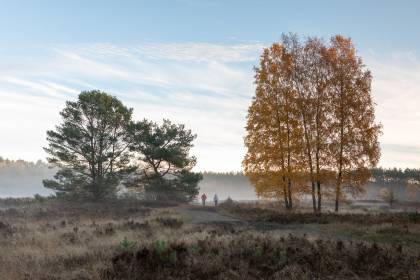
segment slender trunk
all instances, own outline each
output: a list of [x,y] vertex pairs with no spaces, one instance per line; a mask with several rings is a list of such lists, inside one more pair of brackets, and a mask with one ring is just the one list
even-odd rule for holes
[[338,212],[339,206],[339,201],[341,185],[341,179],[342,176],[341,169],[338,174],[336,189],[336,193],[335,206],[335,212]]
[[315,182],[313,181],[311,181],[311,191],[312,197],[313,207],[313,211],[316,212],[317,212],[317,207],[315,193]]
[[336,212],[338,212],[339,208],[339,201],[341,189],[342,178],[343,158],[343,150],[344,130],[344,116],[343,99],[343,95],[342,97],[343,91],[343,86],[341,86],[340,107],[341,114],[340,123],[340,144],[339,161],[338,174],[337,179],[336,190],[335,211]]
[[321,212],[322,199],[321,192],[321,184],[319,180],[317,182],[317,186],[318,202],[318,212]]
[[320,172],[319,159],[319,149],[317,146],[316,159],[316,173],[317,179],[316,183],[317,189],[317,203],[318,203],[317,207],[317,211],[320,212],[321,212],[322,199],[321,192]]
[[291,180],[289,177],[288,182],[288,194],[289,204],[289,208],[292,209],[293,207],[292,197],[291,190]]
[[[286,187],[286,177],[284,174],[286,173],[286,169],[284,156],[285,156],[284,152],[284,148],[282,144],[281,145],[280,148],[282,174],[283,174],[282,178],[283,184],[283,193],[286,210],[291,208],[291,201],[290,196],[288,193],[291,189]],[[278,98],[276,95],[276,116],[277,120],[279,137],[280,143],[283,143],[282,142],[281,138],[282,139],[281,135],[282,133],[282,128],[283,130],[281,123],[282,123],[279,112],[279,107],[280,107]],[[288,156],[287,163],[287,170],[291,169],[290,168],[290,159],[289,138],[289,132],[290,134],[288,119],[287,117],[287,146],[288,144],[287,151]],[[289,176],[287,180],[290,180]],[[286,106],[287,108],[287,104],[286,102]]]
[[283,181],[283,193],[285,205],[286,210],[287,209],[289,209],[290,205],[290,203],[288,199],[288,196],[286,186],[286,180],[285,176],[282,177]]
[[342,175],[342,158],[340,158],[339,169],[337,178],[336,189],[335,206],[335,212],[338,212],[339,208],[339,202],[341,189]]
[[317,211],[317,207],[315,193],[315,184],[313,168],[313,164],[312,159],[310,142],[309,137],[307,130],[306,123],[306,119],[303,112],[302,113],[303,120],[305,139],[306,141],[308,162],[310,174],[311,186],[311,193],[312,195],[313,209],[315,213]]
[[316,165],[316,178],[318,203],[317,208],[318,206],[318,212],[321,212],[322,199],[321,192],[321,188],[320,161],[320,156],[319,158],[320,150],[320,137],[321,139],[320,132],[320,109],[321,103],[319,99],[321,94],[318,89],[317,93],[316,112],[316,151],[315,155]]
[[[287,120],[286,118],[287,126],[287,165],[288,183],[287,181],[288,192],[289,208],[291,209],[293,206],[292,202],[291,185],[291,177],[290,179],[291,173],[291,157],[290,138],[290,132],[291,134],[290,126],[289,122],[290,122],[289,116],[289,112],[287,112]],[[288,103],[286,99],[286,106],[288,109]]]
[[311,185],[311,192],[314,212],[318,211],[317,210],[316,200],[315,193],[315,187],[314,174],[312,158],[311,149],[311,144],[307,125],[307,121],[306,117],[305,112],[308,108],[306,108],[302,101],[306,99],[300,88],[299,83],[300,85],[300,80],[292,77],[293,83],[295,83],[297,90],[299,96],[301,100],[299,107],[301,116],[302,117],[304,132],[304,136],[306,143],[306,153],[307,153],[309,169]]

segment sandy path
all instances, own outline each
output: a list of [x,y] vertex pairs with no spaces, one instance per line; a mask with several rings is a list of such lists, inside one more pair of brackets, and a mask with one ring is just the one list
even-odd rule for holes
[[278,233],[282,235],[294,234],[295,235],[307,235],[315,237],[319,235],[319,231],[316,225],[290,224],[283,224],[264,222],[249,221],[236,217],[229,216],[225,214],[219,213],[215,207],[209,206],[204,207],[200,206],[182,206],[176,209],[181,215],[185,223],[192,224],[207,224],[218,223],[231,225],[238,229],[262,231],[263,232],[270,231]]
[[176,209],[181,215],[186,223],[196,224],[205,223],[227,222],[232,223],[245,223],[245,221],[232,217],[218,213],[216,208],[209,206],[205,207],[197,206],[186,206]]

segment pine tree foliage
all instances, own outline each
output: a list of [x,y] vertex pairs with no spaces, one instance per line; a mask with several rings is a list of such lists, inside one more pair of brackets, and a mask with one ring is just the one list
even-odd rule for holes
[[44,180],[44,186],[59,192],[77,194],[98,199],[114,194],[116,189],[124,175],[133,170],[130,164],[129,141],[128,126],[131,121],[132,109],[127,108],[116,98],[100,91],[87,91],[80,94],[77,101],[67,101],[65,109],[61,111],[62,123],[54,129],[47,132],[48,147],[43,149],[49,154],[48,162],[59,168],[53,180]]
[[170,120],[164,120],[162,125],[146,120],[133,124],[132,135],[133,140],[130,146],[131,150],[137,155],[137,160],[141,162],[143,167],[136,173],[132,176],[128,186],[133,187],[143,187],[148,194],[157,198],[161,198],[166,199],[170,198],[192,200],[198,193],[198,183],[202,178],[201,174],[190,171],[196,165],[196,158],[190,155],[190,150],[193,146],[193,141],[196,137],[190,130],[186,129],[184,125],[173,124]]
[[83,92],[79,95],[77,101],[68,101],[64,109],[60,114],[63,120],[55,129],[47,132],[48,145],[45,149],[49,156],[46,160],[58,170],[53,179],[43,180],[44,186],[61,194],[87,198],[100,199],[116,195],[118,188],[124,185],[131,187],[147,186],[143,190],[159,193],[160,197],[175,198],[185,200],[190,200],[198,194],[198,183],[202,178],[201,174],[190,171],[196,165],[196,158],[189,155],[193,140],[197,137],[182,125],[172,124],[169,120],[165,120],[161,126],[153,122],[146,120],[137,123],[132,120],[132,110],[124,106],[120,100],[104,92],[94,90]]

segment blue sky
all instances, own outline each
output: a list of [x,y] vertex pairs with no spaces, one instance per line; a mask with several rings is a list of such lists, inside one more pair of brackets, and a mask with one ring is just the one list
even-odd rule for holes
[[239,170],[244,151],[243,142],[246,111],[254,91],[252,67],[258,63],[258,57],[263,47],[279,39],[282,32],[296,32],[302,35],[313,35],[327,38],[338,33],[352,38],[374,78],[372,91],[377,107],[377,119],[384,124],[384,134],[381,139],[382,149],[381,166],[420,167],[420,70],[419,1],[227,1],[212,0],[134,1],[0,1],[0,128],[2,132],[0,139],[0,155],[14,159],[21,158],[33,160],[46,158],[41,148],[45,143],[45,132],[59,122],[58,112],[63,108],[65,100],[74,99],[81,90],[101,89],[116,95],[135,110],[136,118],[150,118],[157,121],[167,118],[184,123],[199,135],[193,153],[198,157],[197,169],[222,171]]
[[273,41],[279,37],[279,33],[291,31],[303,34],[314,34],[327,37],[337,33],[353,37],[360,48],[378,48],[385,51],[393,51],[395,46],[402,50],[409,50],[420,47],[420,37],[415,35],[420,23],[418,13],[420,6],[419,1],[374,1],[370,0],[342,1],[268,1],[192,0],[152,1],[78,0],[46,1],[17,0],[13,1],[1,1],[0,18],[0,29],[2,36],[2,46],[23,48],[42,47],[49,44],[106,42],[120,44],[129,44],[147,41],[170,42],[196,41],[205,42],[258,41]]

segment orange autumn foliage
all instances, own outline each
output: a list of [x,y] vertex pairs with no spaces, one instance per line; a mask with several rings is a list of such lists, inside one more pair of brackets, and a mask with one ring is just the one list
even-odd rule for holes
[[335,197],[337,211],[339,200],[345,196],[343,190],[347,193],[356,194],[362,191],[362,186],[370,176],[368,169],[376,165],[380,157],[378,138],[382,126],[375,124],[373,103],[370,93],[371,74],[364,67],[361,58],[357,56],[351,40],[338,36],[333,37],[328,46],[319,38],[309,38],[302,43],[296,35],[282,35],[281,43],[276,43],[262,52],[259,67],[255,68],[256,93],[248,112],[245,142],[247,150],[243,163],[245,173],[254,185],[259,196],[285,200],[285,208],[292,208],[294,199],[304,194],[311,194],[314,211],[321,211],[322,197]]

